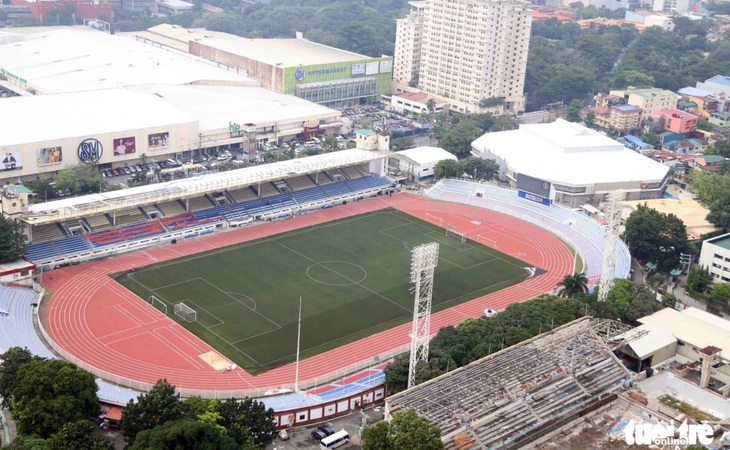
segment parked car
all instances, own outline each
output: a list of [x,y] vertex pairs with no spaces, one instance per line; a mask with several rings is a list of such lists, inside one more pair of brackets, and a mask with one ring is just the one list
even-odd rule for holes
[[318,426],[318,430],[319,430],[326,434],[326,436],[329,436],[335,433],[334,429],[328,425],[324,424]]
[[289,440],[289,436],[287,431],[283,429],[279,431],[278,435],[280,439],[284,441]]
[[311,432],[311,436],[317,441],[320,441],[326,437],[328,436],[322,431],[317,429]]

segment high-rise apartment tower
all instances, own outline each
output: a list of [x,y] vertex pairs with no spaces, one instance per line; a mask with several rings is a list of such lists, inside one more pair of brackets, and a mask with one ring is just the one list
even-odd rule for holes
[[[532,17],[532,13],[523,2],[513,0],[427,0],[411,3],[411,15],[397,22],[395,62],[396,82],[404,84],[417,79],[417,86],[425,92],[443,98],[453,111],[465,113],[476,112],[513,115],[525,109],[524,84]],[[418,67],[417,72],[413,73],[413,67]]]

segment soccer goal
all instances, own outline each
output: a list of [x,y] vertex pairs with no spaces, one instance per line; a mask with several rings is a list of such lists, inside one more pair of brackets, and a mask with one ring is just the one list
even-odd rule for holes
[[457,231],[452,227],[448,227],[450,228],[446,228],[446,236],[452,237],[458,239],[463,243],[467,243],[467,238],[466,234]]
[[492,239],[485,237],[481,234],[477,236],[476,241],[480,244],[496,249],[498,248],[498,245],[496,241]]
[[168,305],[164,302],[152,294],[148,299],[148,301],[152,306],[161,311],[166,315],[168,314]]
[[425,220],[441,227],[445,226],[444,225],[444,219],[438,216],[429,213],[425,213]]
[[187,305],[183,302],[179,302],[174,305],[174,312],[177,316],[190,323],[197,321],[197,314],[195,310]]

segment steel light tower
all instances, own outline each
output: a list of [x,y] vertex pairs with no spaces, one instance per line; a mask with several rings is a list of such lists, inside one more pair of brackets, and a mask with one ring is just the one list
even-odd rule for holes
[[619,231],[621,220],[621,210],[625,192],[618,190],[608,194],[606,209],[606,214],[607,226],[603,261],[601,274],[599,282],[598,302],[605,302],[609,292],[614,285],[617,254],[617,244],[619,237]]
[[416,366],[419,361],[427,361],[429,352],[430,320],[434,272],[438,263],[439,243],[429,243],[415,247],[412,251],[411,282],[415,285],[412,289],[415,294],[413,323],[411,335],[411,344],[408,383],[408,388],[415,385]]

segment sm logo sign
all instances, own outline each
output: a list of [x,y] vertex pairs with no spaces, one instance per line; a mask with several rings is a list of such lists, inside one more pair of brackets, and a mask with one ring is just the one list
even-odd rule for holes
[[78,147],[77,152],[79,159],[83,162],[95,162],[101,159],[103,152],[103,147],[100,141],[93,138],[89,138],[81,142]]

